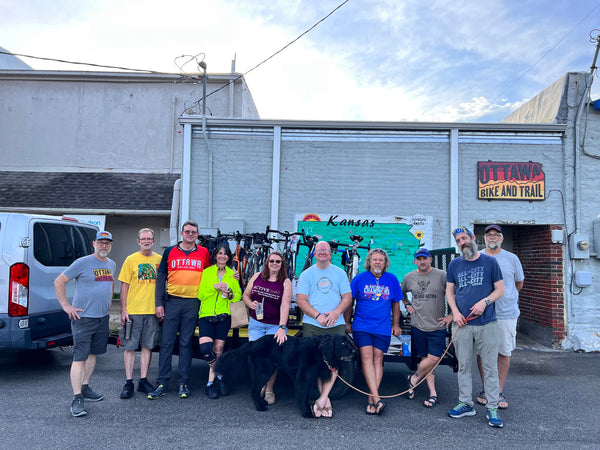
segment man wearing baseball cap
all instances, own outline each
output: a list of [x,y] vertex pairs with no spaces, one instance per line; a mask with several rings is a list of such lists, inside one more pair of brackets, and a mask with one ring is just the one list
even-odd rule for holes
[[[509,372],[511,352],[516,348],[516,334],[517,320],[520,314],[518,306],[519,292],[523,288],[524,274],[521,263],[516,255],[501,248],[504,239],[502,229],[499,225],[493,224],[485,227],[484,238],[486,246],[483,252],[487,255],[494,257],[499,264],[502,272],[505,290],[504,296],[496,301],[495,306],[498,328],[498,340],[499,344],[497,361],[500,392],[498,404],[498,409],[508,409],[508,403],[503,393],[504,386]],[[477,403],[483,405],[488,404],[484,389],[477,398]],[[484,382],[483,372],[480,357],[478,357],[478,364],[482,382]]]
[[487,416],[488,424],[493,427],[502,427],[503,423],[498,414],[499,383],[498,379],[497,358],[498,351],[497,324],[494,303],[505,294],[501,269],[494,258],[478,251],[475,236],[469,228],[462,226],[453,230],[452,234],[463,256],[452,260],[448,266],[446,280],[446,297],[453,314],[454,344],[459,365],[458,374],[459,402],[454,408],[448,411],[449,417],[458,418],[476,415],[472,395],[472,376],[471,371],[473,360],[478,353],[481,357],[487,397]]
[[[94,253],[75,260],[54,282],[57,299],[71,320],[74,348],[73,360],[70,373],[70,378],[74,396],[71,405],[71,412],[74,417],[85,416],[87,412],[83,401],[97,402],[103,399],[103,395],[96,392],[88,385],[96,364],[96,355],[105,353],[109,335],[109,313],[114,287],[114,276],[116,265],[108,256],[112,247],[112,234],[107,231],[98,231],[93,242]],[[77,280],[72,305],[70,304],[66,295],[66,284],[73,279]]]
[[[451,324],[453,319],[451,314],[445,315],[446,307],[445,297],[446,277],[446,272],[431,266],[433,259],[428,249],[420,248],[414,254],[414,263],[418,269],[405,275],[401,285],[404,296],[404,303],[407,310],[411,315],[411,334],[414,344],[413,350],[420,359],[416,372],[407,376],[407,383],[409,388],[408,399],[414,398],[414,390],[410,389],[425,375],[429,374],[426,379],[429,390],[429,397],[423,402],[423,406],[431,408],[437,405],[438,398],[435,386],[434,372],[429,373],[440,358],[445,349],[446,327]],[[409,291],[413,299],[408,300]]]

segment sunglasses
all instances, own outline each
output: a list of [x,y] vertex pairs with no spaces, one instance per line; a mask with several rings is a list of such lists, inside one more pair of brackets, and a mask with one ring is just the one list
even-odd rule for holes
[[269,263],[280,264],[282,263],[282,260],[274,260],[272,259],[268,261]]

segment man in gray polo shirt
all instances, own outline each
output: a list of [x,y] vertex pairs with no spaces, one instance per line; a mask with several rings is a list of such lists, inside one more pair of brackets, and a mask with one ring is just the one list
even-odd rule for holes
[[[96,364],[96,355],[105,353],[109,334],[109,312],[114,286],[115,263],[108,256],[112,247],[112,234],[106,231],[99,231],[93,243],[95,253],[75,260],[54,282],[56,295],[59,302],[71,321],[74,345],[74,353],[70,376],[74,396],[71,405],[71,412],[74,417],[83,416],[87,414],[84,404],[84,400],[96,402],[103,399],[103,395],[96,392],[88,385]],[[66,284],[72,279],[76,280],[75,290],[72,306],[66,295]]]

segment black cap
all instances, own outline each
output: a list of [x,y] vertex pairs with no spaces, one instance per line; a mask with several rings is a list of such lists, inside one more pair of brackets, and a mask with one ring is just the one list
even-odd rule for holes
[[501,234],[502,234],[502,228],[498,225],[493,224],[488,226],[485,229],[485,234],[486,234],[491,230],[495,230]]

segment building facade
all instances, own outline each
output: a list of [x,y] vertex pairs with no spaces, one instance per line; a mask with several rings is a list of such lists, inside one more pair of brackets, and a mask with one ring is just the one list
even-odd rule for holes
[[[195,118],[183,118],[184,142],[180,220],[191,217],[210,230],[236,223],[247,232],[264,231],[266,225],[281,230],[297,230],[303,217],[329,222],[321,227],[336,226],[334,218],[351,217],[368,239],[369,231],[361,226],[386,217],[400,222],[405,218],[422,218],[429,231],[419,236],[432,248],[454,247],[450,232],[457,225],[471,225],[482,244],[483,227],[492,223],[502,224],[505,236],[504,247],[516,253],[524,264],[526,282],[522,292],[520,330],[546,343],[590,350],[598,346],[598,321],[588,320],[599,315],[598,280],[592,276],[591,286],[579,287],[573,283],[577,271],[598,273],[598,259],[571,254],[571,246],[581,245],[590,232],[592,223],[581,226],[574,239],[573,142],[574,125],[569,120],[552,123],[449,124],[231,120],[209,119],[204,126]],[[586,171],[580,171],[581,186],[597,186],[594,174],[599,162],[590,159]],[[568,103],[581,99],[583,92],[566,83],[559,99]],[[598,214],[597,204],[590,204],[590,218]],[[401,244],[394,248],[402,253]]]

